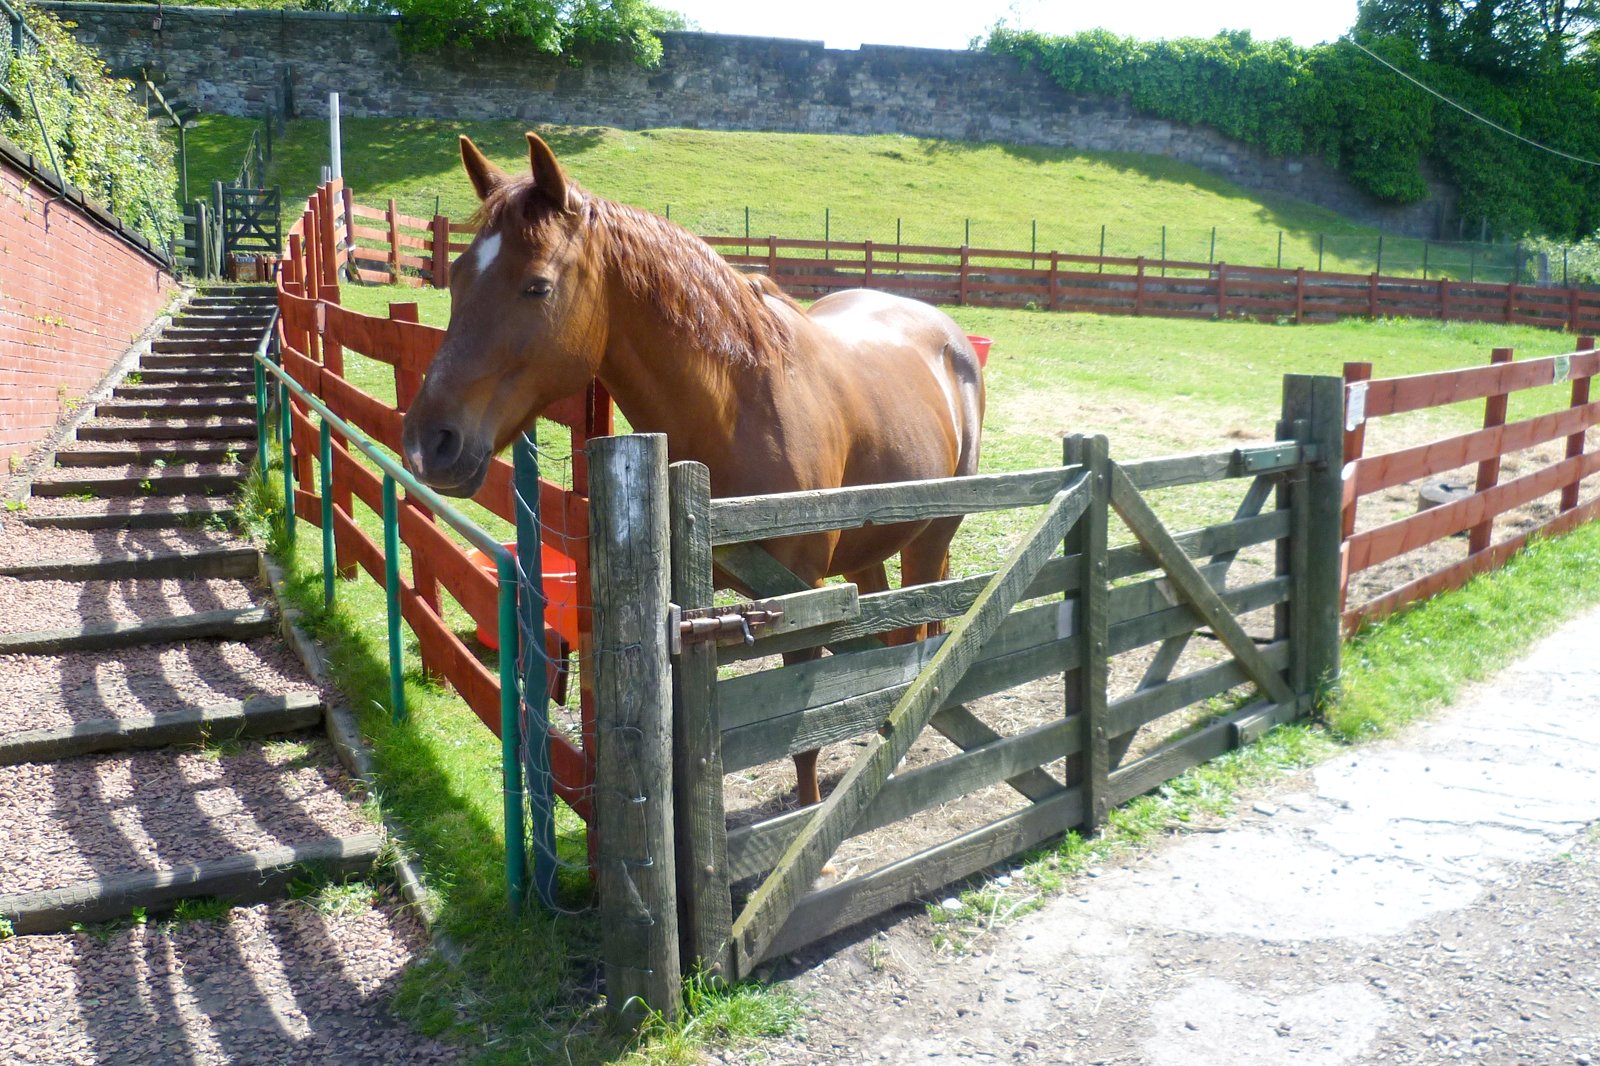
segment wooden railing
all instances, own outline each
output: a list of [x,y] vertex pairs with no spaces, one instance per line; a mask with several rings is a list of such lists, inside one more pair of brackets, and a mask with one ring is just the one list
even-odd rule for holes
[[[1581,502],[1582,481],[1600,472],[1600,452],[1586,451],[1586,433],[1600,422],[1600,403],[1590,401],[1590,381],[1600,368],[1593,337],[1583,336],[1575,352],[1515,363],[1511,349],[1496,349],[1488,366],[1370,381],[1371,363],[1346,363],[1343,514],[1345,610],[1342,617],[1347,632],[1416,601],[1459,586],[1473,576],[1499,566],[1534,536],[1562,533],[1600,514],[1600,496]],[[1365,454],[1367,426],[1375,419],[1478,400],[1484,401],[1483,428],[1374,455]],[[1460,470],[1458,490],[1427,509],[1360,528],[1357,511],[1361,499]],[[1378,581],[1375,593],[1361,603],[1348,604],[1356,576],[1461,533],[1467,537],[1463,556],[1394,583]],[[1508,399],[1514,393],[1569,382],[1570,392],[1567,408],[1507,424]],[[1558,496],[1550,518],[1527,517],[1518,533],[1496,542],[1495,520],[1548,496]],[[1513,454],[1559,443],[1561,459],[1533,455],[1533,462],[1511,481],[1500,481],[1502,459]]]

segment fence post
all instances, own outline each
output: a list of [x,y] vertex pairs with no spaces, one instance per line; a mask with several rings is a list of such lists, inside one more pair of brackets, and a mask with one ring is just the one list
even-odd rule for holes
[[1137,258],[1136,267],[1134,313],[1137,316],[1142,316],[1144,304],[1145,286],[1145,257],[1141,255]]
[[[1344,429],[1344,381],[1334,376],[1285,375],[1279,439],[1292,437],[1315,453],[1289,485],[1291,524],[1289,551],[1291,590],[1289,627],[1290,649],[1290,683],[1297,696],[1309,694],[1319,701],[1333,690],[1340,672],[1341,632],[1341,560],[1340,513],[1343,490],[1342,472],[1349,460],[1342,452],[1341,434]],[[1346,364],[1347,376],[1351,367],[1364,367],[1370,376],[1370,364]]]
[[[1340,550],[1343,555],[1343,543],[1353,535],[1357,517],[1358,499],[1348,493],[1353,493],[1354,465],[1364,454],[1365,417],[1351,418],[1355,413],[1353,403],[1343,422],[1341,488]],[[1371,379],[1372,364],[1365,362],[1346,362],[1343,367],[1343,383],[1347,386],[1365,382]],[[1348,576],[1341,563],[1339,600],[1341,611],[1347,598]]]
[[606,968],[609,1012],[637,1023],[647,1008],[672,1019],[678,1012],[681,987],[679,956],[672,778],[672,698],[667,643],[670,548],[665,435],[602,436],[589,441],[590,568],[594,631],[597,752],[593,832],[601,843],[596,857],[603,959]]
[[447,217],[436,214],[432,220],[431,247],[431,280],[434,288],[441,289],[448,287],[449,281],[449,222]]
[[1218,263],[1217,268],[1217,315],[1218,319],[1226,317],[1227,309],[1227,281],[1226,277],[1227,267],[1226,263]]
[[[1507,413],[1508,393],[1502,392],[1486,397],[1484,423],[1485,429],[1504,425]],[[1481,493],[1498,484],[1501,457],[1497,454],[1479,463],[1475,493]],[[1468,555],[1476,554],[1489,546],[1492,539],[1494,519],[1493,515],[1469,530]],[[1514,350],[1510,348],[1495,348],[1491,355],[1491,365],[1509,364],[1514,358]]]
[[960,250],[959,296],[958,303],[963,306],[967,304],[968,298],[969,270],[969,247],[964,244]]
[[[1580,377],[1572,381],[1570,406],[1575,408],[1587,405],[1590,401],[1590,377]],[[1577,479],[1562,488],[1560,511],[1569,511],[1577,507],[1581,485]],[[1581,429],[1567,438],[1566,458],[1570,460],[1583,456],[1587,433]],[[1577,343],[1577,351],[1587,351],[1594,348],[1595,338],[1590,336],[1579,336]]]
[[768,241],[767,266],[767,275],[772,281],[777,281],[777,237],[774,235],[769,235]]
[[1449,299],[1449,280],[1441,275],[1437,283],[1438,287],[1439,316],[1441,321],[1448,321],[1450,316]]
[[1303,324],[1304,316],[1305,282],[1306,269],[1302,266],[1296,269],[1295,312],[1295,321],[1297,325]]
[[1579,329],[1578,319],[1579,315],[1579,290],[1575,287],[1570,287],[1568,293],[1568,302],[1567,331],[1573,333],[1577,333]]
[[400,280],[400,241],[395,198],[390,197],[387,202],[386,212],[387,238],[389,245],[387,260],[390,284],[398,284]]
[[873,274],[873,242],[867,238],[864,242],[864,269],[863,288],[870,288]]
[[1378,303],[1379,275],[1375,271],[1369,277],[1369,319],[1374,320],[1378,317]]
[[[728,872],[715,643],[686,644],[675,661],[673,672],[673,744],[678,877],[683,968],[698,966],[705,972],[727,978],[732,920]],[[672,464],[668,473],[671,519],[672,600],[685,610],[713,606],[715,590],[712,567],[709,473],[703,464],[686,462]]]
[[1050,270],[1048,282],[1048,310],[1053,311],[1057,309],[1057,293],[1059,282],[1059,253],[1053,249],[1051,253]]
[[1082,569],[1079,597],[1079,625],[1082,653],[1069,703],[1080,717],[1084,770],[1082,778],[1082,823],[1085,834],[1095,830],[1108,814],[1110,759],[1106,720],[1108,665],[1108,607],[1107,542],[1111,466],[1107,438],[1099,435],[1068,441],[1063,454],[1067,462],[1081,461],[1091,479],[1091,501],[1078,522],[1081,528],[1067,543],[1079,549]]
[[1507,283],[1506,287],[1505,308],[1505,322],[1508,324],[1512,323],[1514,315],[1514,305],[1516,284],[1514,280]]

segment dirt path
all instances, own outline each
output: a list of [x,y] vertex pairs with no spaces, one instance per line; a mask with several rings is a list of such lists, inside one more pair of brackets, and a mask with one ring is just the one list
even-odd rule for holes
[[806,960],[794,983],[814,1014],[804,1038],[764,1048],[777,1063],[868,1062],[1017,1062],[1223,1066],[1470,1062],[1539,1065],[1600,1063],[1600,654],[1600,611],[1570,623],[1515,667],[1466,694],[1456,706],[1395,740],[1336,759],[1254,800],[1223,832],[1190,834],[1116,869],[1101,870],[960,958],[936,953],[919,918],[858,938],[830,957]]

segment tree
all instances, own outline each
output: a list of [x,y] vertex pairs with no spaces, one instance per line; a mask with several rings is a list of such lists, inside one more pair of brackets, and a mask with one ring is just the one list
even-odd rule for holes
[[580,44],[615,44],[625,46],[639,61],[652,66],[659,62],[661,51],[657,30],[683,28],[683,16],[657,7],[646,0],[349,0],[350,7],[371,11],[392,11],[401,14],[401,37],[410,47],[422,49],[487,42],[522,42],[551,55],[567,53]]
[[1361,0],[1354,32],[1360,39],[1401,39],[1414,43],[1421,58],[1490,75],[1527,75],[1561,67],[1572,57],[1585,38],[1600,25],[1600,0]]

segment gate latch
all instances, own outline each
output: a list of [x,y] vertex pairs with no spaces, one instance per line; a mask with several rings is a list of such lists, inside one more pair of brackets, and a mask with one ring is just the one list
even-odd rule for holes
[[754,644],[754,629],[781,621],[784,612],[769,600],[741,604],[685,610],[673,603],[670,607],[668,629],[669,651],[675,655],[681,653],[685,645],[709,642],[721,645],[733,643]]

